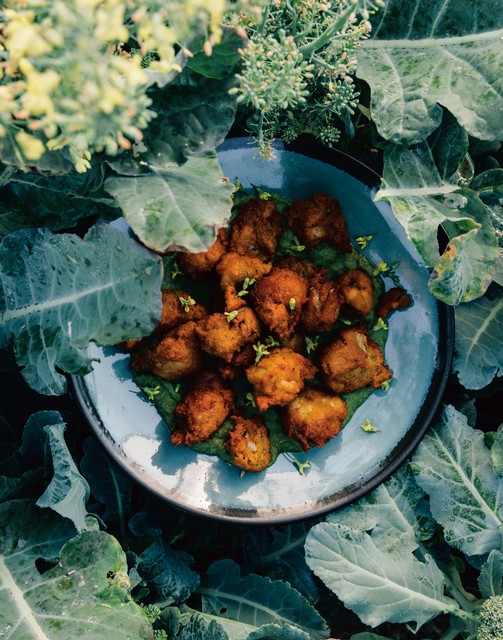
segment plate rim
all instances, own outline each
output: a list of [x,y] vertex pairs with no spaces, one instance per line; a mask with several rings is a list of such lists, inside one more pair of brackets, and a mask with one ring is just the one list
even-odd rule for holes
[[[438,316],[438,343],[437,360],[427,392],[415,418],[407,431],[384,459],[380,460],[375,472],[365,481],[357,481],[320,501],[320,506],[307,512],[271,516],[243,513],[239,508],[225,507],[223,511],[211,511],[180,503],[152,484],[153,480],[144,469],[134,469],[137,464],[129,460],[118,444],[112,439],[92,401],[83,376],[68,374],[70,391],[89,425],[101,444],[123,471],[136,482],[172,507],[195,516],[232,524],[277,525],[300,522],[316,518],[338,510],[360,499],[385,481],[406,462],[419,444],[430,427],[440,405],[450,374],[454,353],[455,319],[453,308],[437,299],[436,304]],[[347,173],[370,188],[378,187],[381,179],[378,173],[359,160],[341,151],[327,147],[318,142],[314,137],[302,135],[294,142],[287,144],[277,139],[274,144],[275,148],[307,156],[333,166]],[[227,139],[218,147],[217,151],[251,148],[250,139],[242,137],[232,137]]]

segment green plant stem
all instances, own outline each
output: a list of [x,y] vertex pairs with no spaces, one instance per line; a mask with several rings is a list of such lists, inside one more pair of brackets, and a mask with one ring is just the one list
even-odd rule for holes
[[299,51],[302,55],[304,59],[310,59],[310,58],[314,52],[322,48],[330,42],[338,32],[342,30],[348,22],[349,18],[355,11],[359,5],[359,1],[348,7],[331,26],[326,29],[322,34],[309,43],[299,48]]
[[440,640],[455,640],[460,634],[459,630],[455,629],[451,627],[441,636]]

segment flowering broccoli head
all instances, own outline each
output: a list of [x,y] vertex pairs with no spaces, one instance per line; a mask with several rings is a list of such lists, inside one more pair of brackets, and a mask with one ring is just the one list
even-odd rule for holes
[[503,595],[497,595],[489,598],[483,603],[480,609],[480,623],[474,640],[499,640],[503,638]]

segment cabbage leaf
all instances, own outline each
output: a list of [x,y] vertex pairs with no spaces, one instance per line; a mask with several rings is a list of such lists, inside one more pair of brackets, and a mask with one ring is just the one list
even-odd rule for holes
[[417,482],[429,496],[432,515],[443,528],[445,540],[453,547],[458,549],[468,556],[485,556],[495,549],[500,549],[503,543],[503,501],[502,480],[495,472],[491,461],[490,450],[484,445],[484,432],[470,428],[465,416],[449,405],[444,410],[441,421],[427,433],[412,458]]
[[162,265],[159,259],[126,235],[106,225],[98,224],[91,228],[83,240],[72,234],[53,234],[46,229],[24,229],[5,237],[0,245],[0,348],[12,350],[28,384],[39,393],[57,395],[66,392],[66,381],[61,372],[83,374],[90,371],[91,363],[84,350],[91,340],[108,346],[129,338],[138,338],[156,327],[161,310]]
[[373,27],[370,39],[364,42],[358,56],[357,75],[368,83],[371,89],[371,115],[381,136],[387,140],[406,145],[421,142],[441,123],[443,106],[450,111],[471,136],[484,140],[503,140],[503,77],[500,72],[503,65],[503,16],[500,0],[485,0],[475,3],[470,0],[450,0],[440,3],[435,0],[417,0],[405,3],[400,0],[387,0],[385,7],[372,21]]

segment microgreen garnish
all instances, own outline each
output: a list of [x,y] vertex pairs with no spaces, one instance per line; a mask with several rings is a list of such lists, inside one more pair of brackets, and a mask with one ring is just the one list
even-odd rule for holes
[[375,426],[371,424],[369,419],[367,419],[365,423],[361,425],[360,424],[361,429],[367,432],[371,432],[371,433],[379,431],[378,427]]
[[356,242],[361,249],[362,249],[366,248],[369,242],[373,239],[373,235],[369,235],[365,236],[360,236],[356,238]]
[[305,250],[306,246],[301,244],[300,245],[299,239],[295,236],[293,236],[292,241],[289,247],[288,246],[289,250],[299,252]]
[[270,354],[269,347],[279,346],[279,344],[272,336],[268,336],[264,343],[258,342],[252,346],[256,353],[255,364],[257,364],[263,356]]
[[190,312],[190,307],[196,304],[195,300],[189,295],[186,299],[181,296],[179,296],[180,303],[181,303],[186,313]]
[[253,393],[249,392],[248,392],[245,397],[246,397],[246,403],[245,403],[247,406],[256,407],[256,405]]
[[381,389],[385,390],[383,391],[388,391],[390,386],[390,384],[388,380],[385,380],[381,385]]
[[310,467],[310,462],[306,461],[302,462],[299,460],[294,456],[289,453],[283,453],[284,457],[288,460],[295,466],[296,466],[298,471],[301,476],[305,475],[305,469],[309,469]]
[[339,319],[342,324],[349,326],[352,324],[351,320],[345,318],[341,318],[341,316]]
[[377,321],[374,325],[371,330],[373,332],[380,330],[388,331],[388,326],[384,319],[380,316]]
[[228,324],[229,323],[231,322],[237,317],[238,313],[242,310],[238,309],[240,310],[234,310],[230,312],[224,312],[225,317],[226,316]]
[[172,263],[171,279],[172,277],[173,281],[178,275],[183,275],[183,273],[179,268],[177,263],[176,260]]
[[296,306],[296,302],[295,298],[291,297],[289,301],[289,307],[290,311],[294,311]]
[[147,395],[148,400],[152,402],[154,400],[155,396],[159,394],[160,392],[160,386],[158,385],[155,387],[145,387],[141,390]]
[[319,339],[316,335],[313,339],[308,336],[305,337],[306,343],[306,347],[307,353],[310,353],[314,351],[318,346],[319,342],[318,341]]
[[249,287],[254,284],[256,280],[253,278],[246,277],[244,281],[243,282],[242,288],[237,294],[237,296],[241,297],[245,296],[249,294]]

